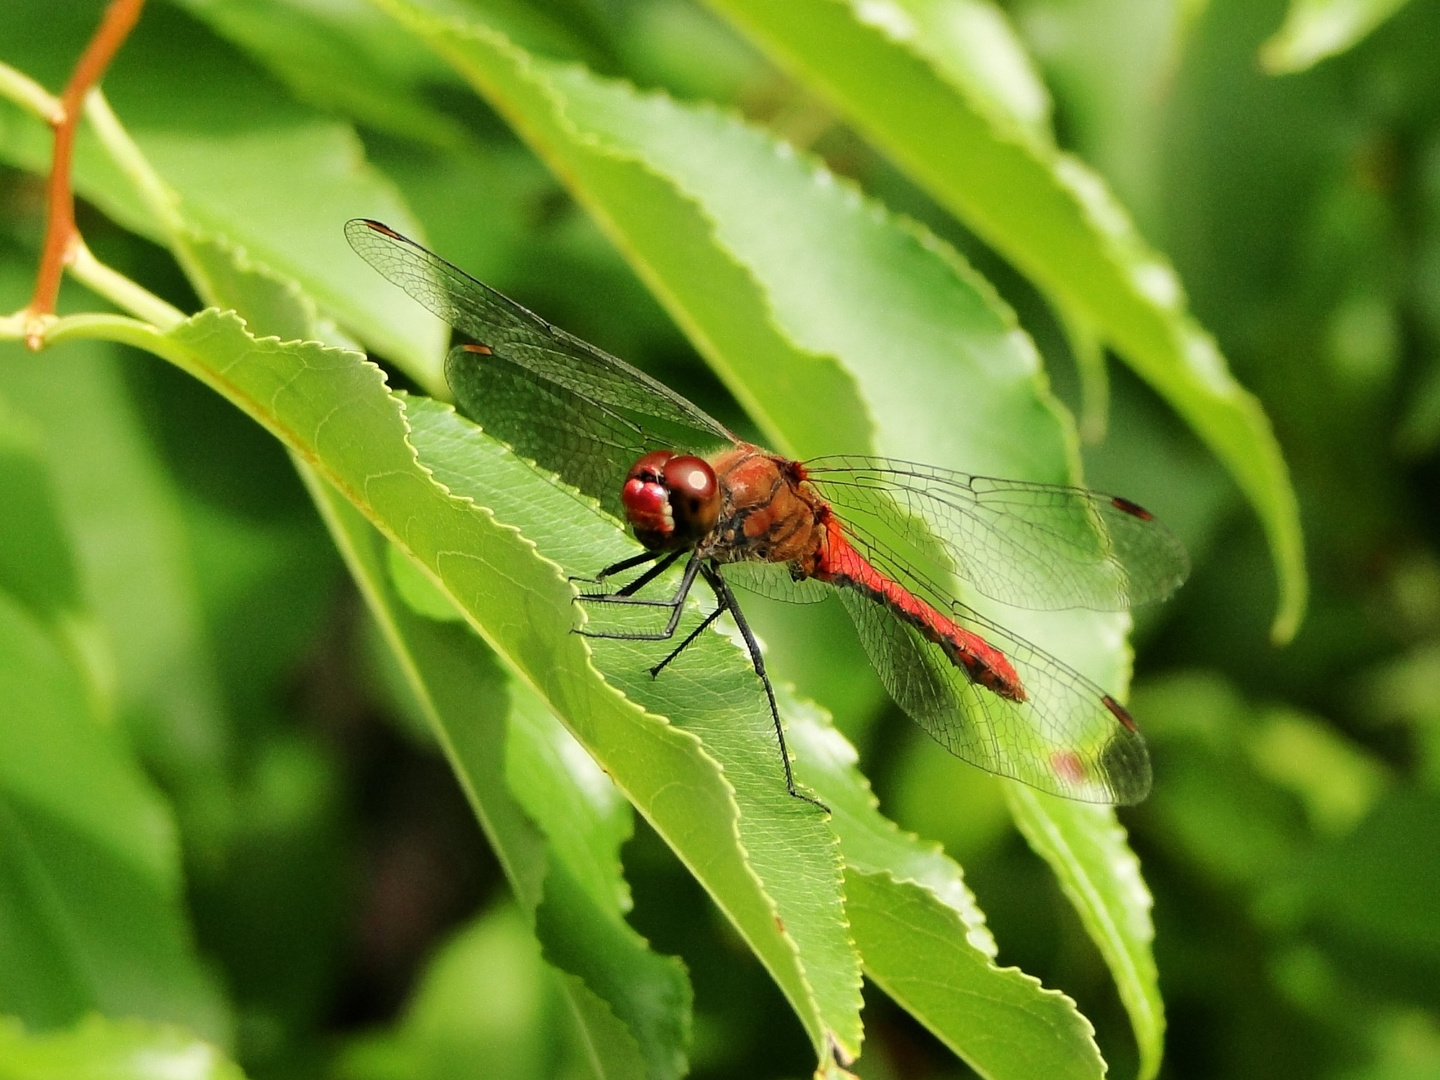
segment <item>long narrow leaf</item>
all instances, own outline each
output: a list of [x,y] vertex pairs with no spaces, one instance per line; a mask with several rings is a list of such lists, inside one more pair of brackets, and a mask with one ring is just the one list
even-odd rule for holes
[[1279,446],[1259,402],[1233,379],[1214,341],[1188,313],[1183,290],[1171,266],[1147,246],[1099,176],[1077,161],[1029,134],[972,85],[944,76],[913,35],[895,31],[909,19],[898,0],[875,3],[846,0],[710,0],[776,60],[831,102],[926,190],[1054,297],[1064,310],[1084,318],[1183,417],[1231,473],[1265,526],[1281,588],[1272,634],[1280,642],[1292,637],[1304,613],[1307,589],[1298,508]]

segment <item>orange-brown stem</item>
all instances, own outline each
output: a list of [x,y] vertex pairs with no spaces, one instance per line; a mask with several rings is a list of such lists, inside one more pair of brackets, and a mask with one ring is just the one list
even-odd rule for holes
[[[71,77],[61,96],[62,115],[55,127],[54,151],[47,189],[47,229],[36,285],[27,313],[34,319],[54,313],[63,269],[72,257],[78,235],[75,227],[71,173],[75,135],[82,115],[85,96],[98,81],[138,20],[145,0],[111,0],[99,27],[79,60]],[[26,337],[30,348],[39,348],[42,334],[36,328]]]

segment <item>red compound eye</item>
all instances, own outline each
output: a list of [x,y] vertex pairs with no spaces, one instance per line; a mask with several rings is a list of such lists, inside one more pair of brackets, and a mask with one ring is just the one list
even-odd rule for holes
[[666,464],[677,456],[673,451],[665,450],[660,450],[647,453],[636,461],[628,473],[627,480],[638,479],[648,483],[658,483],[664,479]]
[[668,492],[662,483],[633,476],[627,480],[622,492],[622,500],[628,520],[634,529],[637,537],[646,547],[655,550],[671,546],[674,539],[675,529]]
[[644,454],[630,469],[621,495],[626,514],[640,542],[653,550],[682,547],[696,543],[714,529],[719,517],[721,499],[718,482],[711,466],[701,458],[663,450]]
[[717,477],[709,463],[700,458],[686,455],[669,458],[664,467],[664,482],[670,494],[670,503],[677,535],[697,542],[716,527],[720,513],[721,499]]

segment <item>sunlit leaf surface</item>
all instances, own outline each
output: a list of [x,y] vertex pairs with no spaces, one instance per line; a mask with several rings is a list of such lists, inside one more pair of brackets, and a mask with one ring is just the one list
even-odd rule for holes
[[713,0],[713,4],[798,77],[831,102],[930,193],[1069,311],[1083,318],[1180,414],[1226,466],[1265,524],[1282,590],[1273,630],[1277,641],[1292,638],[1305,608],[1306,580],[1295,496],[1270,425],[1257,401],[1232,378],[1214,341],[1189,314],[1182,286],[1170,265],[1146,244],[1101,178],[1077,159],[1054,150],[1010,123],[982,86],[943,78],[914,33],[896,33],[890,19],[871,17],[877,11],[901,10],[903,4],[805,0],[779,5],[759,0]]
[[93,1015],[70,1030],[29,1032],[12,1019],[0,1020],[0,1076],[7,1080],[74,1080],[77,1076],[105,1080],[245,1080],[242,1071],[213,1045],[180,1028],[150,1024],[135,1020],[111,1021]]
[[1407,0],[1291,0],[1284,24],[1262,47],[1261,58],[1267,69],[1277,75],[1301,71],[1328,57],[1341,53],[1352,47],[1404,6]]

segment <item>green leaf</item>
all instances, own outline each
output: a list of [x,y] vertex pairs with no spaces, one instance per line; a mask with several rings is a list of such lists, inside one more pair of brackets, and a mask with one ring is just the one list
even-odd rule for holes
[[413,611],[417,614],[436,621],[463,621],[464,617],[441,590],[397,548],[392,546],[386,551],[388,571],[391,583],[398,597]]
[[[1245,700],[1233,686],[1213,673],[1176,672],[1138,687],[1136,697],[1154,718],[1153,737],[1171,758],[1167,783],[1152,807],[1175,851],[1221,882],[1253,889],[1289,889],[1296,874],[1296,853],[1309,848],[1314,841],[1338,841],[1351,832],[1394,792],[1394,776],[1379,760],[1321,720],[1288,706],[1259,707]],[[1391,701],[1404,697],[1394,686],[1371,685],[1368,692]]]
[[854,9],[857,18],[889,39],[925,58],[939,77],[969,99],[984,103],[994,110],[993,121],[1011,124],[1039,142],[1054,142],[1050,127],[1052,104],[1049,93],[1002,8],[988,0],[870,0]]
[[376,129],[405,138],[446,146],[461,144],[468,138],[463,127],[419,93],[422,83],[446,81],[445,69],[424,52],[389,32],[383,16],[361,0],[323,4],[288,4],[264,0],[242,4],[219,4],[197,0],[181,0],[184,9],[257,59],[291,87],[299,99],[354,118]]
[[[395,35],[387,18],[363,0],[331,0],[323,4],[299,4],[268,0],[252,0],[245,4],[218,4],[201,0],[182,0],[186,10],[257,59],[291,87],[298,98],[399,137],[453,148],[473,139],[465,125],[436,106],[434,88],[455,82],[453,75],[428,52],[404,35]],[[593,43],[584,42],[535,5],[518,0],[485,0],[485,12],[519,40],[550,55],[594,55]]]
[[[591,571],[626,543],[612,522],[578,512],[576,500],[457,420],[444,438],[464,435],[466,453],[480,455],[473,473],[445,472],[449,495],[415,457],[399,401],[387,394],[379,370],[351,354],[311,344],[254,340],[234,317],[207,311],[164,335],[131,321],[102,317],[71,324],[87,333],[104,333],[165,356],[220,391],[266,426],[422,565],[515,671],[540,694],[706,886],[786,991],[821,1051],[837,1039],[815,1006],[818,994],[854,993],[853,956],[845,937],[840,903],[838,854],[819,814],[786,794],[767,710],[742,655],[719,639],[697,642],[691,679],[652,683],[644,673],[644,652],[623,643],[598,655],[599,663],[630,697],[653,711],[643,712],[598,679],[583,639],[571,634],[574,594],[553,562],[537,557],[535,545],[573,569]],[[524,537],[502,521],[525,523]]]
[[78,613],[81,606],[79,581],[70,544],[61,521],[49,473],[41,458],[40,437],[34,426],[13,412],[8,402],[0,397],[0,587],[31,609],[32,613],[47,621]]
[[1323,59],[1344,52],[1353,47],[1404,6],[1407,0],[1291,0],[1284,24],[1262,47],[1260,57],[1265,68],[1274,75],[1303,71]]
[[113,705],[114,679],[113,658],[101,627],[83,600],[78,567],[44,451],[42,431],[0,396],[0,592],[8,592],[51,630],[82,674],[94,711],[107,716]]
[[1158,823],[1172,851],[1202,875],[1226,887],[1251,889],[1294,875],[1293,853],[1306,842],[1306,828],[1294,800],[1257,774],[1246,746],[1253,730],[1255,709],[1230,683],[1216,673],[1180,671],[1145,683],[1136,688],[1135,705],[1145,709],[1154,746],[1168,757],[1165,784],[1158,789],[1146,813]]
[[583,889],[595,905],[618,917],[632,907],[629,892],[621,870],[620,849],[632,837],[633,821],[630,808],[621,793],[535,695],[518,686],[512,687],[508,737],[504,747],[504,766],[507,785],[513,796],[547,837],[557,861],[565,867],[571,886]]
[[[685,666],[666,680],[648,677],[645,646],[598,641],[596,652],[608,679],[649,709],[696,733],[721,762],[742,806],[737,840],[775,907],[768,927],[798,945],[803,977],[815,982],[815,992],[836,995],[847,983],[851,947],[839,921],[838,861],[829,832],[807,827],[816,822],[807,812],[793,821],[801,826],[797,837],[764,837],[753,830],[789,818],[802,805],[785,791],[767,710],[746,665],[735,666],[738,651],[709,635],[687,650]],[[610,521],[588,514],[575,521],[580,505],[572,495],[556,490],[542,503],[534,494],[525,495],[517,483],[500,483],[499,468],[520,469],[532,483],[536,473],[507,455],[497,459],[493,447],[453,411],[424,398],[409,401],[410,437],[423,463],[446,489],[490,508],[502,522],[530,521],[524,534],[573,572],[590,572],[614,558],[619,537]],[[585,860],[573,858],[575,881],[558,883],[567,889],[591,886],[593,898],[603,904],[621,904],[613,895],[619,878],[596,867],[586,874]],[[794,985],[784,967],[777,972],[759,929],[726,910],[786,991]],[[554,800],[536,791],[521,797],[541,824],[559,820]],[[697,853],[670,840],[680,856],[707,887],[707,875],[694,861]],[[625,789],[612,761],[597,757],[608,773]],[[631,801],[658,826],[654,812],[630,793]],[[511,777],[524,773],[523,759],[511,758]],[[547,943],[547,956],[566,947],[553,937]],[[601,820],[591,822],[592,832],[615,828]],[[599,556],[599,545],[609,546],[611,556]]]
[[[1014,968],[999,969],[983,953],[963,943],[964,924],[959,914],[937,901],[929,890],[886,874],[855,872],[847,875],[848,910],[855,932],[867,954],[867,973],[984,1077],[1103,1077],[1106,1069],[1093,1043],[1091,1027],[1063,994],[1043,990],[1037,981]],[[1039,1035],[1033,1041],[1018,1036]],[[870,954],[879,958],[872,966]]]
[[[86,124],[77,143],[74,181],[77,192],[130,229],[183,250],[184,237],[170,235],[166,215],[172,212],[184,226],[227,240],[253,261],[299,283],[324,311],[346,325],[366,343],[392,356],[420,384],[439,390],[444,329],[354,258],[339,229],[354,216],[380,217],[414,230],[418,227],[391,186],[365,162],[361,144],[353,129],[294,103],[227,46],[174,11],[151,7],[107,74],[104,89],[152,168],[159,173],[171,205],[163,211],[139,198],[130,177],[121,174]],[[0,156],[19,166],[42,172],[49,167],[49,131],[6,104],[0,112]],[[42,69],[56,63],[51,35],[16,35],[5,42],[0,58],[24,69]],[[49,4],[15,0],[6,17],[42,26],[54,17]]]
[[1103,344],[1088,321],[1083,317],[1071,315],[1063,318],[1067,338],[1075,363],[1080,385],[1080,430],[1083,442],[1091,445],[1100,444],[1105,440],[1109,407],[1109,378],[1106,353]]
[[[235,309],[245,318],[250,329],[256,336],[276,336],[283,340],[312,339],[320,336],[319,313],[316,305],[294,279],[283,276],[270,268],[253,262],[248,253],[223,236],[208,235],[191,226],[177,240],[190,257],[191,284],[216,306]],[[326,343],[354,346],[352,341]]]
[[526,919],[509,904],[501,904],[472,921],[444,943],[426,969],[394,1030],[367,1035],[350,1043],[342,1053],[334,1072],[343,1080],[427,1080],[433,1077],[449,1080],[537,1080],[555,1075],[559,1048],[552,1034],[556,1001]]
[[17,602],[0,592],[0,743],[6,749],[0,756],[0,1011],[17,1014],[30,1024],[48,1027],[73,1021],[90,1011],[183,1023],[221,1039],[227,1027],[224,1006],[195,955],[183,911],[178,842],[168,810],[134,761],[117,729],[101,724],[92,710],[90,690],[60,644]]
[[546,835],[553,855],[544,885],[544,896],[534,916],[546,959],[571,976],[571,993],[597,1054],[605,1048],[606,1017],[597,1015],[598,1009],[623,1022],[646,1060],[646,1075],[656,1078],[683,1076],[687,1070],[685,1055],[690,1035],[691,989],[679,961],[655,956],[623,920],[632,905],[620,862],[620,847],[630,838],[633,824],[629,807],[613,784],[535,696],[519,687],[513,688],[505,772],[509,788]]
[[846,862],[847,913],[869,977],[983,1076],[1024,1078],[1036,1076],[1101,1077],[1106,1073],[1090,1026],[1071,1000],[1016,969],[996,966],[997,947],[958,867],[938,846],[903,832],[879,813],[877,801],[855,767],[856,753],[814,710],[789,703],[790,739],[820,794],[834,812],[833,821]]
[[227,238],[255,262],[296,281],[328,313],[345,324],[367,344],[397,359],[422,385],[438,386],[438,367],[444,330],[435,321],[397,304],[393,290],[379,291],[367,267],[359,267],[339,232],[345,220],[357,216],[393,217],[417,228],[397,196],[364,164],[362,147],[352,130],[333,123],[308,118],[255,131],[195,134],[150,132],[141,126],[134,134],[147,158],[179,196],[179,213],[195,229]]
[[[689,1021],[689,986],[676,962],[656,956],[623,922],[621,898],[629,907],[619,869],[618,846],[629,834],[628,805],[568,733],[522,683],[505,680],[488,649],[467,627],[441,624],[422,616],[400,599],[398,566],[422,573],[379,536],[360,514],[306,469],[312,491],[416,697],[440,741],[552,963],[565,977],[565,988],[592,1053],[609,1076],[666,1077],[682,1074]],[[585,934],[556,950],[552,942],[583,927]],[[433,597],[453,606],[430,578],[422,579]],[[523,780],[531,800],[524,807],[510,792],[520,789]],[[574,893],[577,880],[591,887]],[[548,825],[542,836],[534,820]],[[381,553],[388,556],[388,581]]]
[[[937,239],[892,218],[767,136],[710,110],[684,107],[527,56],[490,31],[434,21],[390,0],[385,5],[461,68],[543,156],[607,230],[777,447],[802,453],[868,450],[990,474],[1058,482],[1073,479],[1074,438],[1039,376],[1037,352],[983,280]],[[1126,672],[1122,617],[1084,613],[1047,614],[1007,613],[1006,622],[1109,687],[1121,688]]]
[[1183,292],[1172,268],[1145,244],[1100,178],[1073,157],[1057,152],[1012,123],[987,95],[958,88],[908,36],[900,39],[865,20],[871,5],[841,0],[800,0],[780,5],[761,0],[711,1],[783,66],[830,101],[936,199],[1030,277],[1066,311],[1084,318],[1189,423],[1236,479],[1264,523],[1281,584],[1281,602],[1272,631],[1278,641],[1292,637],[1305,610],[1306,580],[1296,501],[1280,451],[1259,403],[1232,378],[1216,345],[1187,312]]
[[[848,873],[888,874],[926,889],[936,901],[950,908],[961,917],[970,946],[992,960],[999,951],[972,893],[964,882],[961,868],[936,844],[903,831],[879,812],[877,800],[857,766],[858,756],[852,746],[832,727],[816,707],[783,695],[794,747],[811,768],[816,787],[832,810],[832,823],[840,839]],[[867,965],[878,958],[865,952]]]
[[1139,1076],[1144,1080],[1157,1075],[1163,1053],[1165,1016],[1152,949],[1154,930],[1150,915],[1152,900],[1124,831],[1110,809],[1064,801],[1015,785],[1005,788],[1015,818],[1029,845],[1051,865],[1063,890],[1106,960],[1132,1024],[1140,1052]]
[[1241,737],[1256,770],[1276,785],[1291,792],[1304,804],[1313,829],[1321,835],[1341,835],[1351,830],[1384,793],[1391,779],[1386,767],[1320,719],[1291,708],[1268,708],[1260,723],[1249,725]]
[[14,1018],[0,1018],[0,1080],[244,1080],[244,1074],[215,1047],[181,1028],[151,1024],[136,1020],[112,1021],[93,1015],[69,1031],[28,1034]]
[[[594,1054],[607,1049],[612,1070],[660,1080],[686,1076],[691,1014],[691,990],[682,965],[675,958],[657,956],[627,924],[589,895],[570,873],[567,864],[556,859],[546,879],[544,900],[536,912],[536,933],[544,947],[545,959],[565,974]],[[616,1048],[616,1021],[623,1025],[619,1033],[629,1036]],[[628,1063],[632,1046],[638,1053],[640,1069]]]
[[[591,132],[578,131],[564,112],[558,77],[585,78],[580,69],[550,65],[525,53],[494,32],[436,19],[404,3],[381,0],[382,5],[459,69],[511,123],[601,225],[777,449],[838,448],[868,443],[870,425],[850,379],[829,356],[808,353],[779,332],[763,289],[733,254],[717,243],[710,220],[652,169],[595,146]],[[757,399],[756,390],[785,400],[789,415],[783,431],[767,413],[772,401]],[[619,84],[596,83],[596,87],[613,96]]]
[[61,514],[73,544],[81,584],[97,630],[98,681],[149,763],[181,791],[218,781],[228,759],[231,737],[190,560],[179,494],[153,446],[123,380],[123,369],[114,348],[87,342],[47,356],[42,364],[9,344],[14,360],[0,365],[0,390],[39,430]]
[[1116,3],[1111,0],[1023,0],[1011,9],[1018,28],[1043,69],[1046,80],[1064,106],[1066,145],[1103,175],[1132,214],[1142,223],[1156,222],[1159,172],[1165,159],[1167,111],[1187,43],[1208,0],[1162,0],[1158,3]]

